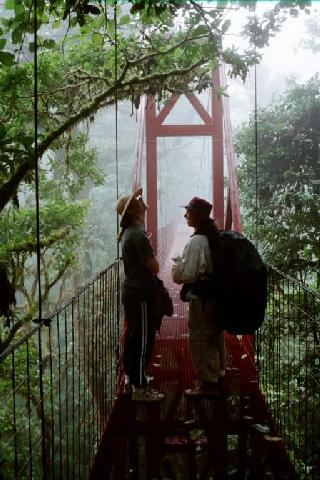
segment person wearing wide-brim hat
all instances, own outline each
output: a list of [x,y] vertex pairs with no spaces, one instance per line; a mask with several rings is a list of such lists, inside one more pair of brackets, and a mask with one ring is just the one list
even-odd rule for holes
[[185,207],[185,217],[188,225],[194,228],[194,233],[184,249],[182,255],[173,259],[175,263],[172,268],[172,277],[175,282],[183,285],[181,298],[185,301],[189,301],[189,344],[192,364],[197,378],[196,385],[186,390],[185,394],[192,397],[203,396],[213,396],[219,394],[218,381],[225,373],[225,357],[224,334],[223,329],[219,321],[218,309],[214,299],[205,290],[210,284],[210,276],[213,271],[212,256],[211,252],[215,247],[215,243],[219,235],[219,230],[214,221],[210,216],[212,205],[204,199],[195,196]]
[[121,218],[120,223],[121,230],[119,236],[121,245],[125,276],[122,286],[122,297],[127,325],[124,342],[124,368],[127,379],[127,384],[131,385],[133,390],[132,400],[139,402],[156,402],[162,400],[166,395],[148,387],[148,378],[145,372],[154,346],[156,327],[154,308],[154,290],[155,286],[153,276],[159,272],[159,264],[151,246],[149,239],[144,227],[145,214],[147,207],[142,196],[142,188],[138,188],[133,194],[120,197],[116,205],[116,211]]

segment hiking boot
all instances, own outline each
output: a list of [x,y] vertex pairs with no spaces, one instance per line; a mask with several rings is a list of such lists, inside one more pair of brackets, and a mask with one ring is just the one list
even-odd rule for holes
[[154,389],[152,389],[148,387],[143,387],[145,388],[135,388],[132,394],[132,401],[137,402],[147,402],[145,403],[157,402],[162,401],[166,396],[166,395]]

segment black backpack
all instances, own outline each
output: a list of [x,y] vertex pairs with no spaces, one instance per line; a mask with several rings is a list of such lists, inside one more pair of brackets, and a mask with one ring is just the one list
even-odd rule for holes
[[[264,319],[267,302],[267,269],[253,243],[241,234],[233,231],[220,231],[219,237],[215,241],[212,253],[214,273],[208,280],[197,282],[189,287],[190,291],[204,299],[210,297],[216,300],[219,311],[219,317],[225,330],[231,334],[252,334],[260,327]],[[187,286],[183,287],[188,290]]]

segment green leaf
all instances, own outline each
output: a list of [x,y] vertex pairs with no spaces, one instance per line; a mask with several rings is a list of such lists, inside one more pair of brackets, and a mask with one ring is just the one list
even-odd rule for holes
[[290,12],[290,16],[294,17],[298,17],[299,15],[299,11],[297,9],[291,8],[289,12]]
[[231,22],[230,18],[229,20],[226,20],[222,25],[221,29],[221,33],[224,34],[227,32],[230,27],[231,23]]
[[13,54],[8,52],[0,52],[0,63],[5,66],[11,66],[15,63],[15,59]]
[[24,26],[20,24],[18,24],[18,26],[13,30],[11,35],[12,39],[12,43],[17,44],[21,43],[22,41],[24,30],[22,27]]
[[54,29],[55,28],[60,28],[61,22],[60,20],[55,20],[52,25]]
[[45,39],[43,43],[43,47],[47,48],[48,49],[52,49],[56,47],[56,44],[54,40],[52,39]]
[[70,21],[70,27],[75,27],[77,25],[78,21],[77,17],[73,16]]
[[6,39],[2,38],[0,40],[0,49],[2,50],[6,44],[7,40],[6,42]]
[[15,15],[18,16],[24,13],[25,11],[25,9],[23,5],[18,3],[15,3],[14,7]]
[[4,137],[5,139],[6,133],[6,129],[4,125],[0,124],[0,139],[1,141]]
[[5,0],[5,8],[8,10],[14,10],[15,6],[15,0]]
[[197,36],[201,35],[209,33],[208,32],[208,30],[206,26],[204,25],[199,25],[199,26],[195,28],[193,32],[193,36]]
[[92,40],[95,45],[102,45],[103,43],[103,36],[99,33],[94,33],[92,36]]
[[20,139],[22,143],[24,146],[28,146],[32,145],[35,140],[34,136],[33,136],[24,135],[20,137]]
[[129,15],[125,15],[121,17],[119,23],[120,26],[129,24],[130,20],[130,16]]

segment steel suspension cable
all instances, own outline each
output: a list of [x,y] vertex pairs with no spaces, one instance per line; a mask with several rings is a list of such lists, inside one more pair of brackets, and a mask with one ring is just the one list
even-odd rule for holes
[[[116,184],[116,199],[120,198],[119,197],[119,176],[118,153],[118,97],[117,84],[118,76],[117,72],[118,68],[118,52],[117,29],[117,0],[115,0],[114,3],[114,55],[115,83],[116,88],[115,89],[115,162]],[[119,220],[116,212],[116,217],[117,239],[118,239],[119,233]],[[120,256],[119,251],[119,244],[118,240],[117,241],[117,259]]]
[[[42,300],[41,277],[41,263],[40,240],[40,209],[39,186],[39,171],[38,148],[38,65],[38,54],[37,17],[37,0],[34,0],[34,20],[33,24],[34,32],[34,146],[34,152],[35,162],[34,166],[35,170],[35,191],[36,213],[36,246],[37,268],[38,294],[38,319],[39,323],[43,323],[42,314]],[[38,332],[38,350],[39,372],[39,387],[40,401],[41,423],[41,447],[42,469],[42,479],[47,480],[46,435],[44,404],[43,372],[42,357],[42,352],[41,327]]]
[[[197,189],[200,194],[200,188],[201,184],[203,186],[205,178],[206,167],[204,159],[204,155],[207,137],[203,135],[202,142],[202,149],[201,153],[200,164],[198,174]],[[207,106],[206,110],[209,111],[209,109],[211,94],[210,89],[209,92]],[[209,190],[209,196],[211,192]]]
[[36,245],[37,267],[38,293],[38,312],[39,320],[42,320],[42,309],[41,274],[40,244],[40,211],[39,188],[39,175],[38,152],[38,74],[38,65],[37,52],[38,48],[37,29],[37,0],[34,0],[34,71],[34,140],[35,148],[34,146],[35,162],[35,191],[36,213]]
[[[119,197],[119,176],[118,153],[118,91],[117,87],[118,75],[118,50],[117,27],[117,0],[114,0],[114,65],[115,73],[114,71],[115,91],[115,163],[116,185],[116,201]],[[116,312],[116,322],[118,330],[118,338],[120,338],[120,323],[121,319],[120,317],[121,295],[121,287],[119,265],[118,261],[116,281],[116,301],[117,305]],[[118,239],[119,237],[119,218],[116,212],[116,249],[117,259],[121,258],[120,257],[120,247]],[[120,347],[118,344],[116,350],[118,353],[117,363],[119,364],[119,355]]]
[[255,242],[257,246],[258,240],[258,124],[257,101],[257,67],[255,63],[254,70],[254,114],[255,136]]
[[[258,246],[258,119],[257,96],[257,67],[255,63],[254,70],[254,110],[255,140],[254,138],[255,146],[255,245]],[[256,368],[258,380],[259,380],[261,350],[261,346],[259,338],[259,333],[253,337],[253,342],[254,348],[256,351]]]

